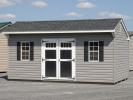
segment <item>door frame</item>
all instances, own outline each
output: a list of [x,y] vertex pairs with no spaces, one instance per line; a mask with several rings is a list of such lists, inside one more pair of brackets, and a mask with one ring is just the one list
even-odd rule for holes
[[[74,38],[45,38],[41,39],[41,78],[42,80],[49,79],[65,80],[74,80],[76,77],[76,39]],[[56,51],[56,56],[57,58],[55,59],[59,60],[60,56],[59,58],[60,54],[59,56],[60,52],[59,54],[60,50],[60,45],[59,47],[60,41],[66,40],[64,41],[68,40],[66,41],[73,41],[75,42],[71,44],[73,44],[72,49],[72,58],[74,58],[74,61],[72,61],[72,78],[64,78],[58,77],[60,76],[59,73],[60,75],[60,68],[59,61],[56,62],[56,68],[57,72],[56,70],[57,73],[55,74],[59,76],[55,76],[57,77],[45,77],[45,65],[42,60],[43,58],[43,54],[45,57],[45,53],[46,52],[42,51],[46,49],[44,44],[43,43],[43,41],[48,41],[51,40],[49,41],[53,40],[51,41],[56,41],[57,44],[56,49],[57,53]],[[47,42],[44,42],[45,43]]]

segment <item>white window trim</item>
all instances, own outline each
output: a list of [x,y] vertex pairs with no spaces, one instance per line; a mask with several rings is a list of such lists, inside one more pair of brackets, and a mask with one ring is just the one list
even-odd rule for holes
[[[89,51],[89,62],[99,62],[99,41],[89,41],[89,49],[88,47]],[[98,42],[98,60],[90,60],[90,52],[94,52],[94,50],[92,51],[90,51],[90,42]]]
[[[22,41],[20,42],[21,54],[21,61],[30,61],[30,42],[28,41]],[[24,59],[26,60],[22,59],[22,43],[29,43],[29,59]]]

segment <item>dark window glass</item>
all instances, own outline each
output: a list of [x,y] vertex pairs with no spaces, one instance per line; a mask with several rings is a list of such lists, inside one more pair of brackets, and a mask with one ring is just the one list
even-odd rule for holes
[[56,77],[56,61],[46,61],[45,64],[45,73],[46,75],[44,76],[49,77]]
[[46,47],[49,48],[55,48],[56,47],[56,43],[46,43]]
[[93,42],[90,42],[90,46],[93,46]]
[[94,46],[98,46],[98,42],[94,42]]
[[72,54],[71,50],[60,50],[61,54],[60,56],[62,56],[59,58],[64,59],[71,59],[72,58]]
[[45,50],[45,58],[48,59],[56,59],[56,50]]
[[70,43],[61,43],[61,47],[64,48],[68,48],[72,47],[72,44]]
[[68,61],[61,61],[61,77],[67,77],[71,78],[72,76],[72,62]]

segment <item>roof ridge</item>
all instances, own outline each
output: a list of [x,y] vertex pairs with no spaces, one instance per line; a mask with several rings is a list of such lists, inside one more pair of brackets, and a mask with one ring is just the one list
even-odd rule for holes
[[21,22],[25,23],[36,22],[63,22],[76,21],[97,21],[110,20],[121,20],[123,18],[104,18],[102,19],[76,19],[72,20],[74,19],[64,20],[43,20],[29,21],[17,21],[14,23],[23,23]]

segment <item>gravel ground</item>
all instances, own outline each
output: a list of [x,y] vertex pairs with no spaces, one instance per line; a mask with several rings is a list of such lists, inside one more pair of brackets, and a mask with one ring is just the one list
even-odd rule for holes
[[35,82],[17,81],[9,81],[5,79],[4,79],[6,74],[4,74],[0,73],[0,100],[133,100],[133,72],[130,72],[130,74],[129,79],[125,81],[115,85],[99,84],[84,84],[78,83],[80,84],[70,83],[59,83],[53,82],[55,83],[49,82]]

